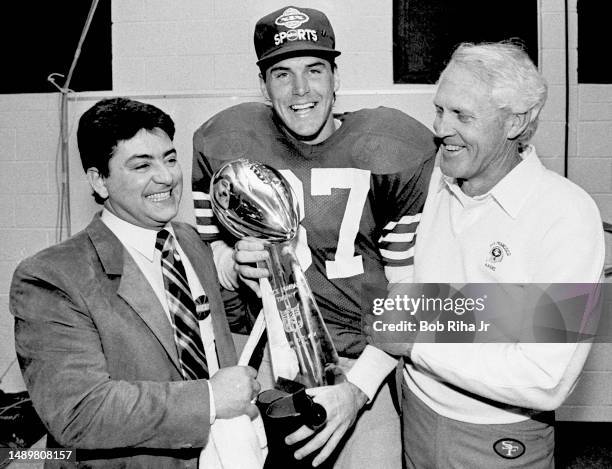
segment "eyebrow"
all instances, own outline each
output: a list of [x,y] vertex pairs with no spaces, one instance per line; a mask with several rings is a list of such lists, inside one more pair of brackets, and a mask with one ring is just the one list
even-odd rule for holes
[[[131,161],[135,159],[141,159],[139,158],[145,159],[149,159],[149,160],[154,158],[152,155],[148,154],[134,154],[129,157],[127,161]],[[173,154],[177,154],[176,148],[172,148],[164,153],[161,157],[166,157],[171,155]]]
[[287,71],[290,69],[287,67],[278,66],[274,66],[270,68],[269,72],[272,73],[278,71]]
[[[460,113],[468,115],[475,116],[475,111],[467,108],[457,107],[459,106],[455,106],[453,107],[447,108],[448,111],[455,113]],[[436,109],[443,109],[444,111],[445,107],[444,106],[433,101],[433,104]]]
[[325,63],[322,61],[317,61],[310,64],[307,64],[306,67],[310,68],[318,66],[325,66]]
[[[269,72],[272,73],[276,71],[290,71],[292,70],[288,67],[280,66],[274,66],[270,68]],[[325,66],[325,63],[322,61],[315,61],[317,62],[310,63],[305,65],[305,68],[312,68],[320,66]]]

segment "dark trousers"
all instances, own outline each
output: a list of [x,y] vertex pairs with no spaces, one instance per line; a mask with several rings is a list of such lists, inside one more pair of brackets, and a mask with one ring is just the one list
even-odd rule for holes
[[530,419],[515,423],[503,424],[476,424],[454,420],[437,414],[412,393],[404,382],[402,388],[402,416],[404,463],[407,469],[480,469],[499,468],[554,469],[554,413],[543,413],[539,419]]

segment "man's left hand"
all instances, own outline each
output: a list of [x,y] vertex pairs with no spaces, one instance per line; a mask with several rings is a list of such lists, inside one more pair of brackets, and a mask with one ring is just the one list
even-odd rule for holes
[[[355,385],[347,381],[336,385],[309,389],[307,393],[314,397],[314,401],[323,406],[327,413],[327,421],[324,427],[303,447],[296,451],[294,455],[296,459],[301,459],[321,448],[323,448],[313,461],[312,465],[317,466],[326,460],[334,450],[346,432],[354,423],[360,410],[367,401],[367,396]],[[314,431],[303,425],[302,427],[290,435],[286,437],[285,442],[289,445],[295,444],[313,435]]]
[[[404,356],[409,357],[413,347],[413,343],[417,333],[403,332],[402,334],[378,330],[374,326],[374,321],[378,320],[379,317],[372,314],[367,314],[365,317],[365,324],[363,329],[367,343],[393,356],[398,357]],[[390,342],[389,340],[392,333],[399,338],[405,339],[401,342]]]

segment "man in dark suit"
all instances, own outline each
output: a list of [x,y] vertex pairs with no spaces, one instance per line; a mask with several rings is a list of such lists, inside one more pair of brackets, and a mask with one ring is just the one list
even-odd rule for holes
[[24,379],[34,405],[49,433],[47,446],[74,448],[79,461],[91,467],[196,467],[200,449],[207,444],[214,419],[227,419],[244,414],[254,416],[258,412],[251,401],[260,389],[253,368],[236,366],[236,355],[224,310],[211,251],[191,226],[171,221],[177,214],[182,188],[182,175],[173,144],[174,124],[171,118],[157,107],[123,98],[100,100],[79,119],[78,142],[82,162],[95,197],[105,207],[82,232],[23,261],[15,271],[10,296],[10,308],[15,317],[16,348]]

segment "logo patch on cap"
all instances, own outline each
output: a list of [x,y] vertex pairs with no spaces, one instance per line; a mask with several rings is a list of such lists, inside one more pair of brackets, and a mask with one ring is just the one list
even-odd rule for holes
[[493,448],[496,453],[500,456],[506,459],[516,459],[524,454],[526,449],[524,444],[516,439],[508,438],[503,438],[494,443]]
[[294,8],[288,8],[275,20],[275,24],[279,26],[283,26],[289,29],[295,29],[310,19],[308,15],[305,14]]

